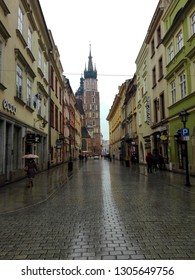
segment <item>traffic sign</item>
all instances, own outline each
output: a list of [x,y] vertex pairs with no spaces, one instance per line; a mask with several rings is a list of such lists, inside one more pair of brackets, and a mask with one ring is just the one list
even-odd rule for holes
[[190,134],[189,128],[182,128],[180,129],[181,133],[181,136],[189,136]]
[[190,140],[189,136],[182,136],[181,139],[183,141],[189,141]]

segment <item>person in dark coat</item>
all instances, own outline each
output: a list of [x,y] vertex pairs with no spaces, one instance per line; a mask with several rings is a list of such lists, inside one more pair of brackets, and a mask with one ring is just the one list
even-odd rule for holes
[[35,174],[38,169],[36,164],[34,160],[33,159],[29,159],[29,161],[27,163],[25,167],[25,171],[27,172],[27,176],[29,180],[29,186],[27,187],[33,187],[33,180],[35,176]]
[[146,160],[147,165],[147,169],[148,173],[152,173],[153,159],[153,157],[151,153],[147,153]]
[[159,169],[161,170],[165,169],[165,166],[164,159],[161,153],[159,156]]

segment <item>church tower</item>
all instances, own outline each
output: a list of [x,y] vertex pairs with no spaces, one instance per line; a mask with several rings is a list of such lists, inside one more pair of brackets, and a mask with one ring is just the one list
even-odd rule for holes
[[88,150],[89,154],[101,154],[101,143],[100,120],[100,101],[98,89],[97,71],[95,66],[93,66],[91,51],[91,45],[90,45],[88,61],[88,67],[85,66],[84,75],[84,81],[83,78],[80,81],[80,87],[76,94],[76,98],[79,98],[83,100],[83,106],[85,114],[85,125],[88,132],[90,136],[90,142],[88,145]]

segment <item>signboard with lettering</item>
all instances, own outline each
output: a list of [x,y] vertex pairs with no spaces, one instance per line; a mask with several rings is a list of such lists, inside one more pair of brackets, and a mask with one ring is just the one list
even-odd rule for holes
[[146,98],[146,106],[145,104],[146,112],[146,122],[149,126],[151,121],[150,112],[150,98],[148,95]]
[[15,115],[17,110],[15,105],[11,104],[8,100],[4,99],[2,103],[2,105],[4,109],[5,110],[6,110],[11,113]]
[[33,133],[30,133],[26,134],[26,142],[29,143],[34,143],[35,141],[35,134]]

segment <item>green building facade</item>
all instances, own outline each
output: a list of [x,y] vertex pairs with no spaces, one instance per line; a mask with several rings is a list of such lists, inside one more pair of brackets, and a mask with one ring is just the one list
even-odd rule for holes
[[[165,78],[167,82],[168,105],[169,115],[169,155],[170,169],[174,170],[185,170],[186,166],[186,159],[188,158],[189,162],[189,173],[195,175],[195,4],[194,0],[173,0],[168,7],[164,15],[163,20],[166,32],[162,42],[165,48],[166,58],[166,71]],[[179,116],[179,115],[182,110],[186,110],[189,115],[186,124],[186,128],[189,128],[190,133],[190,137],[183,137],[180,135],[183,124]],[[186,155],[186,142],[187,140],[188,153],[188,157]]]

